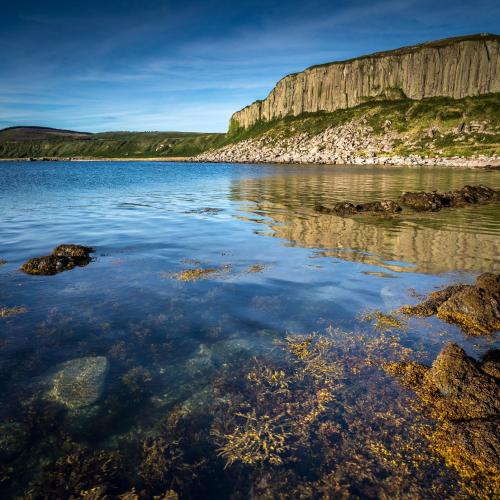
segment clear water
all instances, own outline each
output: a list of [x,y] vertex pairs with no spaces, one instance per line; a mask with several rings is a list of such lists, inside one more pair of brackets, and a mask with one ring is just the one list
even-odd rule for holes
[[[362,358],[364,346],[357,336],[372,339],[385,336],[359,317],[366,310],[377,309],[387,312],[416,301],[415,295],[455,281],[471,281],[480,271],[500,271],[500,209],[497,204],[446,210],[433,214],[406,213],[390,218],[371,216],[344,218],[314,213],[313,204],[344,200],[363,201],[398,197],[403,190],[444,190],[480,183],[500,189],[500,172],[419,168],[309,167],[217,164],[45,162],[39,163],[0,163],[0,260],[0,307],[25,306],[26,313],[0,318],[0,418],[3,426],[14,423],[24,429],[15,452],[4,455],[0,485],[8,496],[24,494],[70,497],[70,492],[47,478],[60,474],[61,460],[76,450],[119,452],[126,472],[103,487],[112,496],[134,489],[147,497],[170,490],[184,497],[260,496],[318,483],[336,470],[339,492],[363,496],[393,495],[398,472],[370,457],[357,466],[376,467],[366,479],[345,466],[345,456],[367,446],[368,434],[352,425],[341,463],[334,460],[325,465],[302,443],[300,459],[286,451],[284,463],[227,464],[214,420],[225,418],[231,428],[229,401],[244,403],[247,389],[238,386],[257,356],[259,363],[284,363],[277,344],[290,334],[328,334],[340,330],[351,337],[353,353]],[[44,393],[48,378],[58,363],[94,354],[108,357],[110,365],[102,396],[91,408],[80,414],[63,409]],[[359,390],[383,412],[395,411],[409,395],[373,366],[359,379],[356,369],[343,376],[345,400],[339,397],[317,420],[337,422],[354,413],[348,399]],[[469,339],[456,328],[432,319],[412,320],[397,342],[428,363],[447,341],[454,340],[475,355],[495,345],[495,339]],[[162,422],[180,409],[184,419],[203,431],[203,440],[191,428],[179,443],[185,466],[169,463],[152,480],[145,472],[149,441],[164,432]],[[95,246],[94,262],[85,267],[47,277],[28,276],[17,269],[27,258],[47,254],[60,242]],[[441,487],[454,494],[460,489],[457,477],[439,461],[427,464],[412,480],[422,497]],[[402,427],[394,424],[382,433],[389,440],[405,435],[420,415],[410,414]],[[200,280],[187,282],[176,279],[176,273],[195,268],[218,269]],[[373,409],[367,405],[357,418],[368,427],[373,420]],[[137,366],[148,372],[135,385],[129,381]],[[100,484],[94,472],[80,490]],[[228,372],[235,376],[228,390]]]

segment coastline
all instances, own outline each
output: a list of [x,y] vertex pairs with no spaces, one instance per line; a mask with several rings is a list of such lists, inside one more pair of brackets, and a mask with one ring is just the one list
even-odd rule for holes
[[286,165],[309,166],[322,166],[326,167],[354,165],[404,167],[412,166],[417,167],[440,167],[474,169],[495,170],[500,170],[500,157],[475,157],[471,158],[457,157],[424,157],[416,156],[402,157],[398,156],[362,157],[352,157],[347,161],[330,161],[326,160],[314,161],[304,158],[293,158],[288,155],[281,158],[275,158],[268,160],[261,158],[232,158],[227,155],[217,155],[215,151],[192,157],[145,157],[79,158],[73,157],[69,158],[53,157],[27,158],[0,158],[0,162],[43,162],[47,161],[56,162],[130,162],[153,162],[176,163],[225,163],[248,164]]

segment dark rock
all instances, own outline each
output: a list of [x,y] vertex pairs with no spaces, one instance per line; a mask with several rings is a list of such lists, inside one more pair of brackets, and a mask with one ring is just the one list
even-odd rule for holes
[[460,418],[487,418],[500,414],[500,387],[499,380],[484,371],[480,363],[467,356],[464,350],[454,343],[449,343],[440,353],[427,374],[427,383],[431,384],[438,390],[441,397],[446,398],[455,409],[455,413]]
[[426,317],[431,316],[437,313],[439,307],[455,293],[463,289],[465,285],[453,285],[444,289],[430,293],[426,299],[420,303],[414,306],[404,306],[400,309],[404,314],[420,316]]
[[332,208],[329,208],[319,204],[315,204],[314,210],[319,213],[333,215],[341,215],[339,216],[353,215],[357,213],[357,210],[355,205],[349,202],[338,202],[333,205]]
[[465,332],[474,335],[488,334],[500,329],[500,306],[498,293],[491,293],[485,289],[474,286],[468,286],[454,294],[438,308],[437,317],[444,321],[458,325]]
[[478,481],[490,488],[495,485],[500,471],[500,441],[498,435],[498,425],[500,414],[500,380],[496,374],[500,373],[499,350],[490,350],[483,358],[482,362],[478,362],[466,355],[465,351],[455,344],[451,343],[444,348],[430,367],[413,362],[391,363],[384,367],[387,372],[396,377],[407,387],[413,389],[424,405],[430,409],[437,422],[437,429],[429,437],[432,448],[443,457],[447,465],[454,467],[462,477]]
[[376,201],[363,204],[354,204],[348,201],[338,202],[332,205],[332,209],[319,204],[315,205],[314,210],[319,213],[336,215],[341,216],[347,216],[362,213],[396,213],[402,210],[400,206],[395,202],[391,200],[385,200],[381,201]]
[[55,248],[51,254],[46,256],[32,258],[23,264],[20,269],[28,274],[37,275],[53,275],[63,271],[70,270],[77,266],[83,267],[90,263],[91,259],[90,255],[94,250],[93,248],[79,245],[69,244],[62,244]]
[[406,206],[410,207],[418,211],[437,211],[443,208],[443,197],[439,193],[435,192],[404,192],[400,198],[401,203]]
[[85,246],[72,244],[62,244],[53,249],[52,255],[58,256],[62,256],[72,258],[78,258],[87,259],[90,253],[91,253],[95,250],[93,248]]
[[418,211],[438,211],[445,207],[457,207],[469,204],[474,204],[492,202],[500,200],[500,192],[483,185],[473,186],[468,185],[458,190],[443,193],[435,191],[431,192],[404,192],[400,198],[401,203]]
[[405,314],[421,316],[431,316],[435,314],[444,321],[457,325],[465,332],[472,335],[490,334],[500,329],[500,276],[492,273],[486,273],[477,277],[475,285],[453,285],[443,290],[431,293],[425,300],[414,306],[405,306],[400,309]]
[[367,212],[374,212],[395,213],[400,212],[403,208],[395,202],[391,200],[384,200],[382,201],[378,201],[357,205],[356,207],[358,211]]
[[491,293],[500,293],[500,274],[486,273],[480,275],[476,280],[476,287],[481,288]]

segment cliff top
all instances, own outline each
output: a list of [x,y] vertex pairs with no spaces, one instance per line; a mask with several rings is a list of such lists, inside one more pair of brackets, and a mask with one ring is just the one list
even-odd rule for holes
[[481,34],[476,34],[453,37],[429,41],[414,45],[405,46],[398,48],[364,55],[344,60],[328,62],[311,66],[305,69],[304,71],[320,67],[323,67],[338,64],[342,64],[368,58],[379,58],[388,56],[408,54],[419,50],[423,48],[436,48],[448,46],[461,42],[468,41],[480,41],[495,40],[500,41],[500,35],[489,33],[479,33]]
[[[278,81],[274,87],[287,78],[297,75],[303,72],[315,69],[339,64],[343,64],[370,58],[381,58],[396,55],[402,55],[414,52],[424,48],[437,48],[449,46],[458,43],[466,41],[484,41],[493,40],[500,41],[500,35],[489,33],[474,34],[452,37],[437,40],[429,41],[414,45],[404,46],[399,48],[367,54],[344,60],[326,62],[308,67],[301,72],[291,73],[285,76]],[[257,103],[263,102],[266,99],[259,99],[239,110],[242,111]]]

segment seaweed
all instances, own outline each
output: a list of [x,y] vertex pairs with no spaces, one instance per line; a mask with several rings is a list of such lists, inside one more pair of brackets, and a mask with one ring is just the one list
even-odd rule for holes
[[9,317],[26,313],[29,310],[24,306],[16,306],[14,307],[6,307],[0,308],[0,318],[5,318]]

